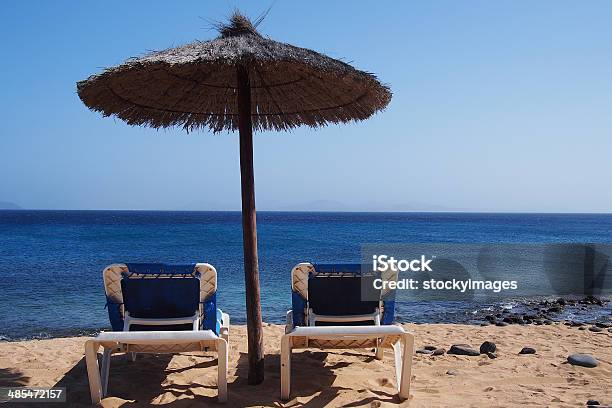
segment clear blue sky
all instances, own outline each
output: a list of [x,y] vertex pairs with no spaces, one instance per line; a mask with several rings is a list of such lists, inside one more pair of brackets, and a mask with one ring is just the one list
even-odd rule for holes
[[[359,2],[278,0],[259,30],[265,35],[352,62],[357,68],[376,73],[395,93],[388,109],[365,122],[313,130],[305,127],[291,133],[261,133],[255,135],[255,172],[258,209],[332,208],[354,210],[420,210],[612,212],[612,1],[435,1]],[[140,129],[86,110],[76,94],[75,82],[144,52],[217,36],[209,22],[226,18],[236,6],[250,16],[258,16],[272,1],[246,1],[24,1],[3,4],[0,127],[0,201],[12,201],[25,208],[66,209],[240,209],[238,135]]]

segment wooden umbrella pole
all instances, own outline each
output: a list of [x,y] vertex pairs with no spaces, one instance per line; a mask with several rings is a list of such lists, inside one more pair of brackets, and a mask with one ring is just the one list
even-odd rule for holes
[[253,385],[260,384],[264,379],[264,361],[262,324],[257,246],[256,215],[254,185],[252,127],[251,112],[251,91],[248,68],[241,65],[237,69],[240,152],[243,242],[247,322],[249,370],[248,375],[248,383]]

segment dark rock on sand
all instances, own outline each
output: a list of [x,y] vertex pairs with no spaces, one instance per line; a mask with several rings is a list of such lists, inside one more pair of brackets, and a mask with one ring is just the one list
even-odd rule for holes
[[577,329],[582,330],[586,330],[586,326],[581,326]]
[[503,322],[509,323],[510,324],[518,324],[523,322],[523,321],[522,317],[514,315],[510,316],[508,316],[504,317]]
[[445,354],[445,350],[441,348],[436,348],[438,349],[433,350],[431,355],[433,356],[437,356]]
[[590,399],[590,400],[587,401],[586,405],[589,406],[595,406],[600,405],[599,401]]
[[437,347],[435,347],[437,346],[427,345],[422,348],[425,350],[433,351],[437,349]]
[[535,348],[529,347],[523,347],[519,353],[520,354],[535,354],[536,352]]
[[495,353],[491,352],[487,353],[486,352],[487,356],[491,359],[493,359],[497,358],[497,355]]
[[502,322],[498,322],[497,321],[496,326],[502,327],[510,325],[506,322],[500,321]]
[[480,326],[484,327],[489,326],[490,326],[490,323],[488,322],[484,322],[480,323]]
[[570,364],[584,367],[593,368],[598,366],[598,361],[592,356],[588,354],[579,353],[568,356],[567,360]]
[[589,331],[594,332],[602,332],[603,330],[603,328],[595,326],[591,326],[590,328],[589,326]]
[[448,353],[449,354],[457,355],[476,356],[480,355],[480,353],[469,346],[464,344],[455,344],[457,345],[452,345]]
[[587,304],[594,305],[603,306],[604,302],[600,299],[599,299],[594,296],[590,295],[579,301],[580,304]]
[[480,347],[480,353],[483,354],[492,353],[496,351],[496,347],[495,343],[488,341],[486,341],[482,343]]
[[424,349],[420,349],[416,350],[417,355],[418,354],[423,354],[430,355],[434,352],[433,351]]
[[448,375],[453,375],[451,376],[459,375],[459,372],[457,370],[453,369],[449,369],[446,373]]
[[595,326],[596,326],[600,328],[611,328],[612,326],[612,324],[609,323],[597,322],[596,321]]

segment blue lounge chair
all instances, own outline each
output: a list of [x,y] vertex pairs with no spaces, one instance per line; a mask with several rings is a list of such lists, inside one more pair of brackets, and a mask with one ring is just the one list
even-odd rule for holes
[[384,348],[392,348],[394,352],[398,393],[401,400],[409,397],[412,357],[414,345],[414,336],[398,325],[393,324],[395,305],[390,291],[380,291],[376,300],[362,300],[361,264],[322,264],[300,263],[292,269],[292,310],[288,311],[285,333],[281,341],[281,399],[288,400],[290,395],[291,355],[293,349],[302,348],[335,349],[351,349],[376,348],[376,358],[383,359]]
[[[136,353],[175,353],[187,351],[218,351],[218,399],[223,403],[227,398],[227,352],[229,337],[229,316],[216,307],[217,273],[212,265],[205,263],[188,265],[142,264],[113,264],[104,269],[103,274],[109,317],[113,331],[100,333],[96,338],[87,341],[85,347],[87,367],[92,401],[96,405],[107,393],[111,353],[128,353],[134,358]],[[101,370],[98,366],[97,353],[100,346],[104,349]]]

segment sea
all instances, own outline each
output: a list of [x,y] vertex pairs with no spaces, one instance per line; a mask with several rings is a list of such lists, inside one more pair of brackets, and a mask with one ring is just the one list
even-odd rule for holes
[[[240,212],[106,211],[54,211],[0,210],[0,340],[9,340],[84,335],[109,328],[102,278],[102,269],[111,263],[139,262],[188,263],[205,262],[213,264],[218,272],[218,306],[231,315],[232,323],[245,323],[244,279]],[[592,243],[612,243],[612,214],[513,214],[491,213],[391,213],[321,212],[261,212],[257,216],[262,311],[264,322],[282,323],[291,304],[290,271],[298,262],[331,263],[360,262],[362,244],[399,243],[534,243],[541,244]],[[397,303],[396,321],[421,323],[436,322],[475,323],[474,316],[499,308],[520,308],[524,299],[489,299],[485,301],[468,300]],[[609,318],[612,312],[609,304],[601,307],[569,312],[583,320]]]

